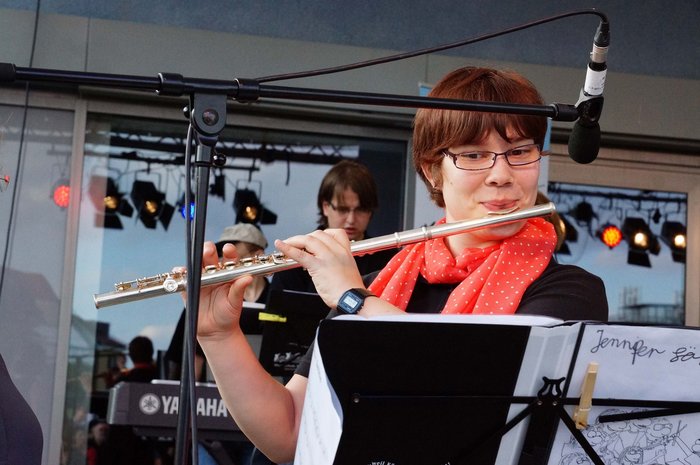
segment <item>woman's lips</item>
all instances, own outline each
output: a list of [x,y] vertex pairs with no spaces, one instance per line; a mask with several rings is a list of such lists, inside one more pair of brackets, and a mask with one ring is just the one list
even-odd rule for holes
[[518,207],[517,201],[499,201],[497,202],[483,202],[482,205],[490,212],[512,211]]

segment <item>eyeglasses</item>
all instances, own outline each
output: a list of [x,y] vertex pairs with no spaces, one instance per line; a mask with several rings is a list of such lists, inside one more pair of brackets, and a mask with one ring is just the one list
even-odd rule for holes
[[473,151],[456,154],[444,149],[442,155],[452,157],[455,166],[459,169],[473,171],[489,169],[495,165],[496,159],[500,155],[504,156],[507,162],[511,166],[521,166],[530,164],[536,162],[542,158],[541,144],[529,144],[516,147],[500,153],[489,151]]
[[336,206],[331,202],[327,202],[333,210],[337,213],[342,216],[347,216],[353,213],[360,216],[366,216],[371,214],[372,210],[368,208],[360,207],[351,208],[344,206]]

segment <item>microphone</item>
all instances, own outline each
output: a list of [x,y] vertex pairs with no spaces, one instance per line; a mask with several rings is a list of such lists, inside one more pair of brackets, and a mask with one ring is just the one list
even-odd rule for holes
[[587,69],[585,82],[576,105],[579,115],[570,135],[568,145],[569,155],[575,162],[583,164],[590,163],[596,159],[600,146],[601,133],[598,121],[602,112],[603,102],[603,93],[607,69],[606,59],[609,43],[609,23],[602,19],[595,34],[593,47]]

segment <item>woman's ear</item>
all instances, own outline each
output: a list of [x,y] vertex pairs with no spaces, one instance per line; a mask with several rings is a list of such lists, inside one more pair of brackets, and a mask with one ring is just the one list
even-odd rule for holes
[[439,172],[440,168],[440,165],[430,164],[425,164],[421,166],[421,171],[432,187],[432,191],[437,191],[441,190],[441,185],[442,181],[441,176]]
[[421,170],[426,179],[428,180],[433,188],[435,188],[435,180],[432,172],[431,165],[424,164],[423,166],[422,164]]

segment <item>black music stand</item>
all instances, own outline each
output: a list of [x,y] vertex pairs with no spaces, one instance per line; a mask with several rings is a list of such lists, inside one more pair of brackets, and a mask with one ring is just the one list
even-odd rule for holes
[[317,340],[329,381],[338,397],[343,413],[343,431],[336,454],[334,465],[366,463],[420,464],[425,465],[494,464],[499,450],[500,438],[491,437],[506,424],[530,331],[530,326],[490,325],[474,325],[439,323],[358,322],[329,320],[322,322]]
[[[539,381],[541,371],[549,372],[538,360],[524,359],[532,331],[532,326],[514,324],[421,323],[390,321],[349,321],[340,319],[322,321],[317,337],[318,353],[322,354],[325,376],[334,393],[334,402],[342,413],[342,431],[332,463],[336,465],[375,463],[402,465],[489,465],[503,461],[501,449],[505,450],[506,463],[546,463],[540,445],[550,443],[559,423],[558,402],[561,379],[545,379],[544,385],[540,382],[532,395],[516,396],[523,372]],[[566,374],[572,358],[569,353],[551,372]],[[567,327],[574,336],[569,336],[574,346],[579,329]],[[528,422],[537,425],[532,432],[528,428]]]
[[287,378],[292,376],[299,362],[313,342],[320,321],[324,319],[330,311],[318,294],[286,290],[271,290],[264,312],[259,316],[263,321],[262,339],[259,357],[260,364],[272,375]]
[[[583,403],[583,397],[567,397],[573,370],[580,357],[581,341],[587,327],[586,323],[574,323],[542,328],[504,320],[502,324],[469,324],[450,322],[367,321],[357,317],[322,321],[317,337],[316,360],[312,364],[308,389],[314,393],[305,403],[305,413],[310,410],[309,421],[303,425],[297,451],[304,455],[300,463],[344,465],[371,463],[399,465],[486,465],[499,464],[544,465],[548,463],[560,421],[568,429],[593,464],[603,465],[603,461],[576,426],[564,406]],[[700,402],[607,399],[592,399],[593,405],[625,405],[660,409],[655,411],[632,413],[629,418],[700,412]],[[307,460],[319,434],[324,435],[328,424],[334,427],[334,421],[323,417],[331,409],[338,413],[337,418],[342,420],[340,431],[327,435],[332,440],[321,443],[321,461]],[[607,421],[622,420],[621,416],[615,415]],[[315,406],[316,398],[325,399]]]

